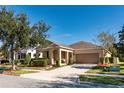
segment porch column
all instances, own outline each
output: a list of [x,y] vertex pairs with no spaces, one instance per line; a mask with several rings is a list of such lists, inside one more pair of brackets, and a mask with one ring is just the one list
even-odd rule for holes
[[69,62],[69,52],[67,50],[66,55],[67,53],[66,59],[67,65]]
[[59,60],[61,66],[61,49],[59,49],[58,53],[59,51]]
[[74,57],[73,52],[71,53],[72,57],[71,55],[72,59],[70,60],[74,61]]
[[14,50],[13,54],[13,58],[15,61],[16,57],[16,52]]
[[50,50],[49,50],[50,62],[53,66],[54,63],[53,54],[53,49],[52,49]]

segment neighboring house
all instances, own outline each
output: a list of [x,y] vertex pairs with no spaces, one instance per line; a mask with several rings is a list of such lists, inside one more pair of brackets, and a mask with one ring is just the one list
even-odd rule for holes
[[[94,44],[82,41],[69,45],[69,46],[61,44],[55,42],[49,41],[49,43],[47,47],[45,48],[41,48],[39,47],[41,46],[37,47],[38,54],[39,52],[39,57],[42,58],[48,58],[49,60],[49,64],[53,65],[57,63],[55,62],[58,61],[60,62],[60,65],[65,65],[69,63],[72,59],[77,63],[92,64],[96,64],[100,62],[100,57],[111,57],[111,53],[107,50],[101,47]],[[32,57],[30,58],[35,58],[36,52],[36,48],[31,48],[27,50],[22,50],[17,53],[16,52],[16,57],[14,57],[20,59],[25,57],[26,54],[28,54]]]
[[[25,58],[27,54],[29,54],[31,58],[35,58],[36,54],[36,48],[31,48],[27,49],[23,49],[15,53],[14,59],[24,59]],[[38,56],[41,58],[42,58],[42,53]]]

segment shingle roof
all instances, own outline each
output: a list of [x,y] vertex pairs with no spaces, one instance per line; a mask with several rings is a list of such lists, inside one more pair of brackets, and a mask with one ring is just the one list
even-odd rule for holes
[[100,46],[93,44],[89,42],[81,41],[78,42],[74,43],[70,45],[71,48],[76,49],[81,49],[92,48],[96,48]]
[[56,46],[68,48],[72,49],[70,46],[66,45],[56,42],[50,41],[51,42],[50,46]]
[[[48,40],[48,47],[47,45],[44,49],[52,48],[57,47],[61,47],[69,49],[73,49],[71,47],[67,45],[61,44],[60,43]],[[40,49],[40,46],[39,47]]]

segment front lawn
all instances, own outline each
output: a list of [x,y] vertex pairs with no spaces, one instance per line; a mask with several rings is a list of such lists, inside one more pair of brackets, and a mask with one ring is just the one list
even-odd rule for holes
[[100,66],[97,66],[87,71],[86,73],[90,73],[103,74],[111,74],[124,75],[124,62],[121,62],[119,63],[120,67],[120,72],[109,72],[103,71],[103,70],[98,67]]
[[36,73],[38,71],[34,71],[22,70],[17,70],[15,71],[11,71],[13,72],[10,74],[15,75],[27,74],[32,73]]
[[88,76],[84,75],[82,75],[79,77],[81,82],[85,81],[89,82],[100,83],[105,84],[118,85],[123,85],[124,83],[124,79],[115,77],[105,76],[94,76],[86,75]]

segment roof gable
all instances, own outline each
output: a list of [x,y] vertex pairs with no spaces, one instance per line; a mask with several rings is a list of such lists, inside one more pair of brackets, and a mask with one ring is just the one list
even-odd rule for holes
[[97,48],[98,46],[89,42],[82,41],[78,41],[80,42],[77,42],[73,44],[70,45],[70,47],[76,49],[80,49],[93,48]]

